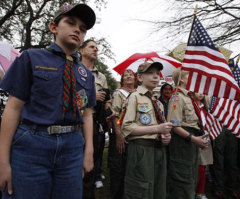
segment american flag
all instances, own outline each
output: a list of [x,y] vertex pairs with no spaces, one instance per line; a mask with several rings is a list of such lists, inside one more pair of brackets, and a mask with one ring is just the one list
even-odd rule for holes
[[[217,99],[216,104],[211,111],[211,112],[214,116],[215,117],[234,134],[236,134],[238,137],[240,134],[240,105],[239,101],[230,99],[220,98],[221,99]],[[240,85],[240,71],[238,66],[236,65],[234,65],[234,60],[232,59],[230,60],[229,61],[229,66],[232,71],[232,72],[237,83]]]
[[[222,128],[223,128],[222,124],[210,113],[211,107],[210,108],[209,111],[207,111],[203,108],[205,107],[204,106],[200,107],[201,120],[205,133],[209,133],[210,138],[213,140],[222,132]],[[210,107],[211,105],[212,106],[214,107],[214,103],[216,102],[216,98],[212,98]]]
[[229,67],[227,62],[222,54],[215,45],[202,25],[195,15],[189,38],[188,43],[185,54],[182,67],[183,70],[189,71],[189,75],[188,82],[185,89],[198,93],[202,93],[206,95],[220,97],[220,98],[235,99],[240,100],[240,90],[236,82],[233,77],[232,73]]

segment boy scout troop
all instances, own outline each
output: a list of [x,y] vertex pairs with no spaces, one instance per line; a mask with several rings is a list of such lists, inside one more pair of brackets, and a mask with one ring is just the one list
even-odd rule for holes
[[[118,89],[111,100],[106,77],[93,65],[97,58],[98,47],[94,40],[83,41],[87,31],[93,27],[96,19],[94,11],[85,4],[70,5],[64,4],[49,24],[50,31],[54,34],[55,42],[46,49],[25,50],[20,57],[16,59],[1,83],[1,88],[9,94],[9,100],[3,115],[0,138],[0,189],[3,193],[3,198],[29,199],[75,199],[82,198],[82,176],[90,180],[89,187],[84,190],[84,198],[95,198],[94,185],[98,188],[103,186],[103,177],[101,168],[105,137],[107,117],[111,119],[115,133],[110,135],[109,152],[109,161],[111,198],[116,199],[144,198],[149,199],[194,199],[195,195],[199,148],[203,149],[208,147],[207,134],[203,136],[199,117],[194,106],[192,97],[186,89],[188,74],[179,68],[174,71],[173,77],[176,87],[169,102],[164,102],[165,108],[152,91],[159,84],[159,73],[163,67],[162,63],[148,61],[139,65],[137,72],[139,85],[135,91],[133,84],[127,89]],[[237,141],[230,132],[224,131],[215,142],[215,160],[221,159],[226,144],[224,140],[219,141],[222,137],[231,139],[232,158],[228,157],[229,163],[235,167],[229,171],[232,183],[226,185],[234,198],[240,198],[238,190],[236,161],[237,153]],[[215,169],[215,195],[221,198],[225,198],[223,170]],[[166,193],[166,145],[169,145],[169,176],[168,193]],[[119,117],[126,104],[126,112],[123,118]],[[80,48],[82,59],[80,63],[77,52]],[[123,119],[121,129],[119,123],[119,118]],[[219,161],[222,168],[224,162]]]

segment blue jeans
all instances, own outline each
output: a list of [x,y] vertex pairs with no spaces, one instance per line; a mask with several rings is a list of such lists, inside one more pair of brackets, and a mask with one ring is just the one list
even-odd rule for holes
[[13,138],[11,153],[11,163],[13,187],[14,195],[9,196],[6,191],[3,194],[3,199],[82,199],[82,172],[83,150],[84,141],[81,130],[67,134],[53,135],[49,135],[45,129],[39,128],[34,125],[27,125],[21,124],[18,128]]

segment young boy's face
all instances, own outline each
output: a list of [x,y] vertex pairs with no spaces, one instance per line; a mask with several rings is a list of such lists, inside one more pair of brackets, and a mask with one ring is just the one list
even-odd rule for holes
[[51,22],[50,24],[50,28],[51,32],[55,34],[56,38],[56,42],[60,47],[69,49],[70,50],[76,50],[80,47],[83,42],[87,31],[86,28],[85,24],[78,18],[74,16],[64,16],[59,22],[57,26],[54,22]]
[[187,83],[188,79],[188,74],[185,75],[181,77],[181,82],[180,83],[181,87],[186,88]]
[[145,72],[138,75],[138,78],[139,80],[142,84],[144,86],[149,90],[152,90],[157,87],[159,83],[160,77],[159,75],[160,71],[158,68],[159,67],[152,66],[154,67],[151,67]]

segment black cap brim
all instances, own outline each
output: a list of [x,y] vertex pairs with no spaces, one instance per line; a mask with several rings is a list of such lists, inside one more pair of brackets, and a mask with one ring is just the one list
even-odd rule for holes
[[84,4],[77,4],[77,5],[72,8],[72,9],[65,13],[63,14],[66,15],[75,16],[77,17],[85,23],[86,27],[87,30],[91,29],[94,25],[96,20],[96,16],[94,11],[88,5]]

